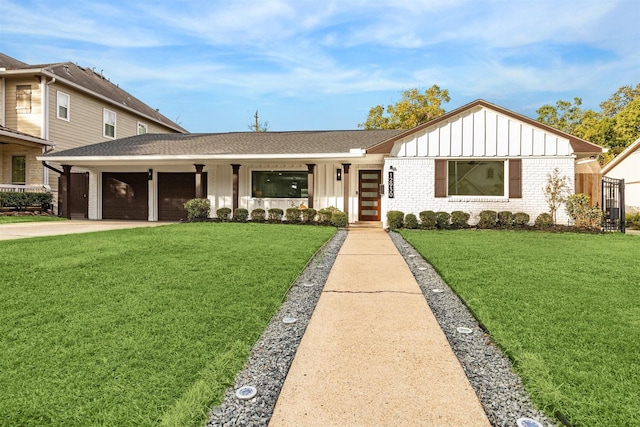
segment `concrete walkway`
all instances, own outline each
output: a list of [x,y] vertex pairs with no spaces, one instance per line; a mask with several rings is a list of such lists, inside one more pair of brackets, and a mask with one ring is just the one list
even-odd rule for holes
[[388,426],[479,426],[486,427],[490,425],[481,405],[407,265],[386,232],[372,229],[351,229],[334,265],[296,354],[271,418],[270,427],[303,426],[341,427]]
[[128,221],[104,220],[70,220],[66,221],[50,221],[0,224],[0,240],[7,240],[23,238],[70,234],[82,233],[108,230],[156,226],[170,224],[166,222]]

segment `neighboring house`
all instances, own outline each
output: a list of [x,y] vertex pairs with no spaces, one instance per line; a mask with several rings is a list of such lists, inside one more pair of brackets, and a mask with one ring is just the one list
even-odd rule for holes
[[51,148],[53,144],[43,139],[36,137],[1,126],[0,127],[0,191],[12,191],[17,187],[29,191],[39,192],[47,190],[43,187],[44,177],[42,164],[36,160],[36,157],[41,155]]
[[[348,213],[349,221],[386,221],[386,211],[395,210],[417,214],[422,210],[470,212],[473,222],[481,210],[525,212],[534,220],[537,215],[548,210],[543,189],[550,174],[556,167],[573,188],[577,160],[595,156],[603,151],[600,147],[479,99],[411,130],[365,130],[301,132],[254,132],[188,135],[143,135],[47,154],[41,159],[89,169],[89,219],[108,219],[174,220],[186,217],[183,202],[194,197],[208,197],[212,203],[212,212],[221,207],[255,209],[276,207],[284,209],[301,203],[317,209],[334,206]],[[569,219],[562,209],[558,214],[558,221],[565,224]]]
[[[109,81],[102,74],[70,62],[53,64],[30,65],[0,53],[0,124],[2,130],[0,142],[4,143],[0,152],[0,183],[4,190],[24,191],[26,187],[50,189],[56,194],[58,174],[53,174],[35,158],[42,153],[32,147],[27,151],[26,145],[7,140],[7,133],[38,138],[49,150],[51,145],[58,151],[109,140],[146,133],[188,133],[183,128]],[[53,164],[55,168],[59,170],[59,165]],[[21,173],[22,168],[29,172]]]
[[640,211],[640,137],[610,162],[602,168],[602,175],[606,177],[617,179],[624,179],[625,189],[624,195],[625,205],[625,210],[628,214]]

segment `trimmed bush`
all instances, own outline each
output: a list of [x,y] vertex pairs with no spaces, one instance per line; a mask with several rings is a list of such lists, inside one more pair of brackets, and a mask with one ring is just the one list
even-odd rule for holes
[[234,220],[240,222],[247,222],[249,215],[249,213],[247,209],[243,208],[237,208],[234,213]]
[[440,211],[441,212],[436,212],[436,227],[440,229],[445,229],[449,228],[450,222],[450,218],[451,218],[450,214],[446,212]]
[[331,225],[336,227],[341,228],[347,227],[348,223],[348,219],[346,213],[342,212],[338,210],[336,210],[332,213],[330,223]]
[[635,229],[640,229],[640,212],[636,212],[632,213],[626,213],[625,216],[625,220],[627,224],[627,226],[632,228]]
[[253,222],[260,223],[265,222],[266,216],[266,211],[261,208],[257,208],[252,210],[250,215],[252,223]]
[[508,211],[502,211],[497,213],[497,225],[501,227],[512,227],[514,223],[514,216],[512,212]]
[[268,217],[267,218],[269,222],[273,223],[277,223],[282,221],[282,218],[284,214],[283,210],[279,208],[271,208],[267,210]]
[[516,227],[520,227],[528,225],[530,220],[530,216],[526,213],[522,212],[518,212],[514,214],[514,224]]
[[187,217],[189,220],[200,219],[205,219],[209,218],[211,208],[209,199],[203,198],[195,198],[191,199],[184,203],[184,207],[187,211]]
[[323,208],[325,209],[320,209],[317,213],[319,217],[319,222],[326,225],[330,224],[331,219],[333,211],[336,209],[334,208]]
[[428,210],[427,211],[423,211],[419,213],[420,221],[420,227],[424,229],[432,229],[436,227],[436,214],[434,211]]
[[451,228],[466,228],[469,226],[468,222],[470,218],[470,214],[462,211],[453,211],[451,214]]
[[216,214],[218,218],[219,219],[223,221],[229,221],[232,212],[231,208],[226,207],[222,207],[222,208],[217,209]]
[[479,221],[476,228],[486,229],[493,228],[497,225],[497,212],[490,210],[480,211],[479,217]]
[[42,210],[47,210],[51,209],[53,198],[52,193],[22,192],[0,192],[0,207],[12,207],[17,210],[21,211],[31,206],[40,208]]
[[404,221],[404,227],[408,229],[417,229],[419,224],[418,225],[418,220],[415,214],[411,213],[410,213],[405,216]]
[[566,201],[566,207],[568,215],[572,218],[576,226],[576,227],[596,229],[602,227],[603,214],[602,210],[597,206],[591,206],[589,196],[581,193],[569,195]]
[[315,218],[317,214],[317,211],[313,208],[307,208],[302,210],[302,222],[305,223],[311,223],[315,221]]
[[389,229],[394,230],[403,228],[404,213],[400,211],[391,210],[387,212],[387,222]]
[[287,208],[286,211],[285,215],[287,222],[292,223],[297,223],[301,222],[301,210],[297,207],[290,207],[292,208]]
[[536,218],[535,222],[535,226],[541,228],[549,228],[553,227],[554,223],[554,222],[553,218],[551,214],[544,212],[546,213],[542,213]]

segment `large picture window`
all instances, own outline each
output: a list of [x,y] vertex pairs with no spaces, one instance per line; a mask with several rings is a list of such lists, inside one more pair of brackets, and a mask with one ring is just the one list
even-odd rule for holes
[[308,197],[308,175],[307,171],[252,171],[252,196],[260,198],[304,198]]
[[481,196],[505,196],[505,186],[504,161],[464,160],[450,160],[448,163],[448,195]]

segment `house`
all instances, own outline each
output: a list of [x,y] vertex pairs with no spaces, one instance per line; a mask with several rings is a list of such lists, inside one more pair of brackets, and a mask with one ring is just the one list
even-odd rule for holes
[[[283,132],[256,132],[201,134],[140,135],[46,154],[40,159],[65,164],[69,168],[83,167],[89,171],[89,195],[88,218],[95,219],[175,220],[186,216],[182,203],[193,197],[210,198],[213,212],[220,207],[255,209],[277,207],[282,209],[301,204],[316,208],[334,206],[348,213],[349,221],[385,221],[388,210],[418,213],[424,210],[470,212],[473,220],[481,210],[525,212],[533,218],[548,210],[543,189],[551,172],[557,168],[573,187],[576,161],[599,155],[603,148],[482,100],[477,100],[418,127],[408,130],[370,130]],[[558,221],[564,223],[568,220],[565,211],[558,212]]]
[[603,176],[616,179],[624,179],[624,191],[625,211],[628,213],[640,212],[640,138],[639,138],[613,159],[613,160],[603,167],[601,172]]
[[[35,158],[54,147],[58,151],[109,140],[145,133],[186,133],[186,130],[111,82],[100,72],[68,62],[53,64],[30,65],[0,53],[0,191],[52,191],[57,196],[58,174],[51,174],[52,170],[60,172],[58,164],[53,163],[47,169]],[[79,175],[72,178],[80,184],[86,180],[86,174]]]

